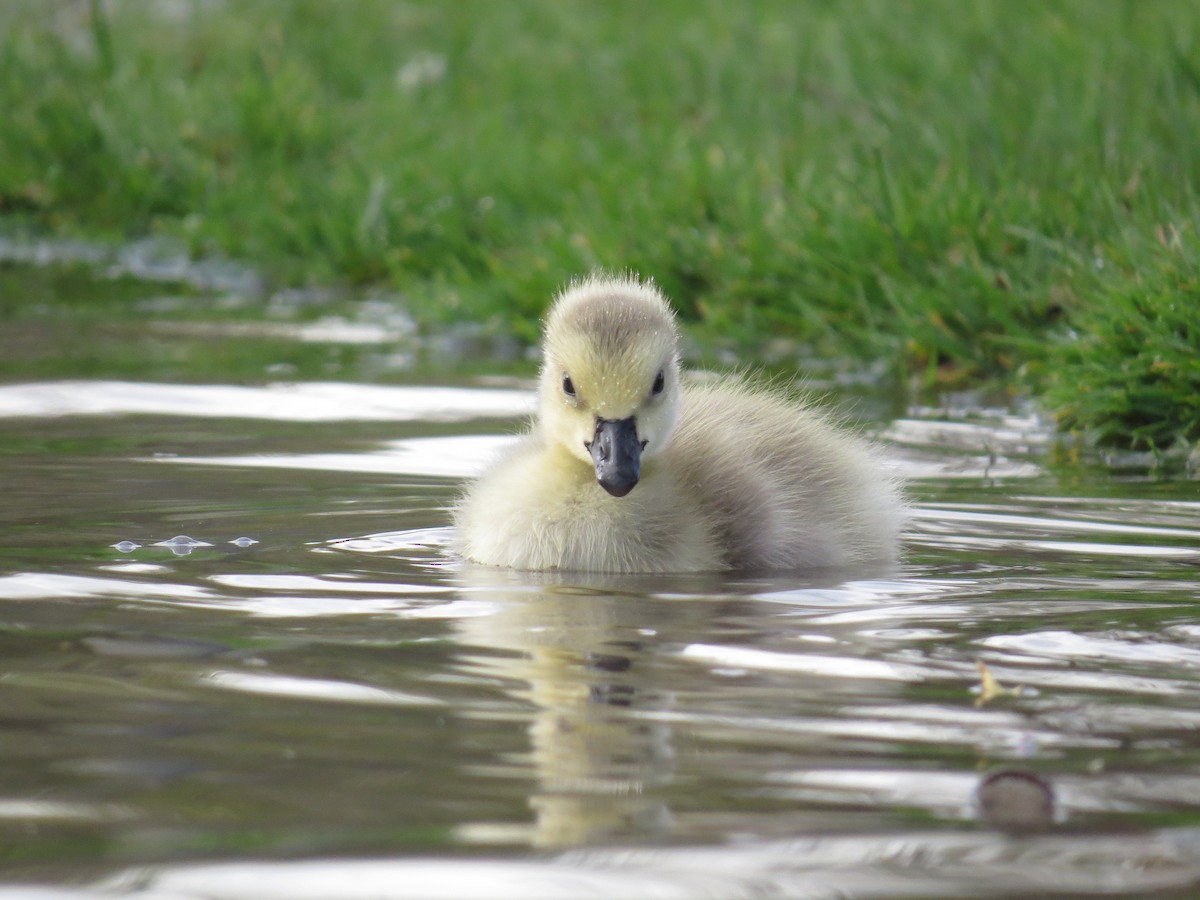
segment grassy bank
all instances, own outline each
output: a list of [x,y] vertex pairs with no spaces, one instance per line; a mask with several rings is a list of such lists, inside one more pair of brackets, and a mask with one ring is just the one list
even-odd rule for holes
[[[699,333],[748,343],[782,336],[819,353],[885,360],[930,388],[995,380],[1042,389],[1076,426],[1118,442],[1200,440],[1194,407],[1197,362],[1145,363],[1166,427],[1146,431],[1142,401],[1112,382],[1127,349],[1105,334],[1200,343],[1198,237],[1200,173],[1200,14],[1185,0],[917,2],[406,3],[382,2],[59,2],[8,0],[0,13],[0,208],[10,227],[114,238],[161,234],[183,238],[197,255],[222,254],[253,261],[280,283],[382,283],[401,290],[421,318],[473,319],[532,339],[545,300],[567,277],[596,267],[633,268],[660,281]],[[1152,295],[1183,310],[1168,325],[1137,302]]]

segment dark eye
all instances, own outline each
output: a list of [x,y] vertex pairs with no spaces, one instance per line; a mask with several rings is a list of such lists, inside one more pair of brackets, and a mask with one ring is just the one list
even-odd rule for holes
[[576,389],[569,375],[564,374],[562,382],[562,388],[566,396],[574,398],[576,395]]
[[657,374],[652,387],[652,395],[658,395],[663,392],[665,385],[665,380],[663,371],[660,370]]

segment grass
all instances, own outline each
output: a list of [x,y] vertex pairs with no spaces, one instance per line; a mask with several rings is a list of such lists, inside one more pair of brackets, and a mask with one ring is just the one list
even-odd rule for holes
[[1174,269],[1152,273],[1136,282],[1107,289],[1093,309],[1077,317],[1081,333],[1054,354],[1065,370],[1049,380],[1048,399],[1058,410],[1066,428],[1093,428],[1102,443],[1129,445],[1159,453],[1181,450],[1184,456],[1200,439],[1200,273],[1195,266],[1188,275]]
[[1180,327],[1195,336],[1200,172],[1200,17],[1186,0],[943,0],[727,3],[714,0],[471,3],[313,2],[196,3],[9,0],[0,11],[0,209],[10,228],[122,240],[156,233],[183,239],[194,254],[249,259],[280,284],[382,284],[401,291],[424,322],[467,319],[532,340],[547,297],[569,277],[596,268],[633,269],[660,281],[699,336],[748,347],[783,338],[810,354],[882,359],[925,391],[987,382],[1044,391],[1069,424],[1116,443],[1195,441],[1194,381],[1160,365],[1153,426],[1135,392],[1119,398],[1116,373],[1129,356],[1126,328],[1140,328],[1151,296],[1179,303],[1170,327],[1156,318],[1139,332],[1150,355]]

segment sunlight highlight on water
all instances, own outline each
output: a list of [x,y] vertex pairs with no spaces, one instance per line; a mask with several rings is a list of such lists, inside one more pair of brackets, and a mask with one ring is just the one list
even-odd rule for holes
[[323,422],[375,420],[390,421],[418,420],[436,422],[525,415],[532,410],[532,398],[527,392],[498,389],[474,389],[356,385],[337,383],[289,383],[253,387],[222,385],[180,385],[98,381],[60,381],[44,383],[0,386],[0,417],[35,417],[77,415],[147,415],[261,419],[300,422]]

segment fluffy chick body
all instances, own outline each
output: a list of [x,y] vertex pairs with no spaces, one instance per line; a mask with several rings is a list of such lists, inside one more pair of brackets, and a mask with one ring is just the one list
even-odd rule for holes
[[[885,474],[873,448],[779,390],[752,384],[741,377],[688,378],[679,371],[677,326],[665,300],[654,286],[628,278],[594,277],[571,285],[556,301],[547,316],[537,418],[532,429],[470,486],[454,512],[459,553],[476,562],[519,569],[615,572],[689,572],[728,569],[810,569],[896,560],[904,514],[897,483]],[[619,497],[597,480],[603,464],[596,446],[604,423],[632,423],[640,447],[632,489]]]

